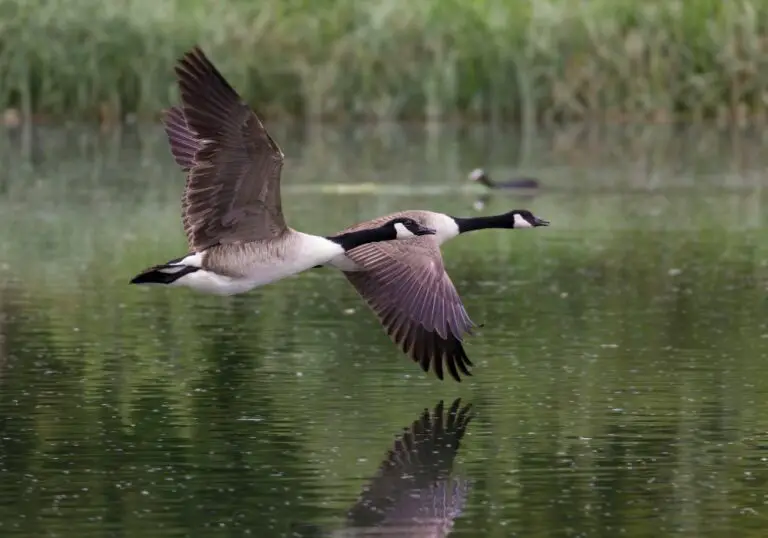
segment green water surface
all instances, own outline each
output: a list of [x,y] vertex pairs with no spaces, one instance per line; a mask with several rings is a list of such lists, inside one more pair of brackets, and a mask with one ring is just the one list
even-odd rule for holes
[[[466,187],[466,172],[483,165],[501,180],[518,172],[540,177],[544,188],[532,195],[497,194],[485,200],[482,214],[524,207],[553,223],[546,229],[478,231],[443,245],[444,262],[473,320],[485,326],[465,344],[475,375],[460,384],[425,374],[395,348],[341,273],[317,269],[234,298],[204,296],[185,289],[140,288],[126,284],[137,271],[186,252],[178,208],[184,178],[174,165],[159,127],[101,134],[78,127],[6,132],[0,139],[0,421],[0,536],[119,537],[342,535],[346,515],[402,431],[441,402],[471,404],[473,416],[447,473],[471,484],[451,537],[708,537],[765,536],[768,511],[768,308],[768,239],[764,231],[765,144],[757,135],[641,129],[592,133],[564,131],[528,137],[490,127],[278,128],[273,129],[286,154],[283,207],[291,227],[328,235],[352,223],[398,209],[425,208],[466,217],[482,190]],[[437,536],[416,525],[393,536]],[[396,479],[389,496],[400,495]]]

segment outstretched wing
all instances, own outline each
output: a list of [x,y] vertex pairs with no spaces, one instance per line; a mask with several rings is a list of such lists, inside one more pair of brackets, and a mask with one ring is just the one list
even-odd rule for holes
[[[170,122],[166,124],[166,132],[172,131],[179,143],[171,143],[173,155],[181,166],[189,170],[183,204],[185,230],[191,250],[200,251],[213,245],[271,239],[287,231],[282,213],[280,197],[280,175],[283,163],[283,153],[272,139],[256,115],[224,78],[199,48],[195,47],[181,58],[175,68],[181,93],[183,117],[187,128],[184,133],[168,128],[169,124],[180,125],[178,114],[174,112],[169,113]],[[195,141],[198,145],[191,160],[189,156]],[[190,140],[186,133],[194,133],[196,140]]]

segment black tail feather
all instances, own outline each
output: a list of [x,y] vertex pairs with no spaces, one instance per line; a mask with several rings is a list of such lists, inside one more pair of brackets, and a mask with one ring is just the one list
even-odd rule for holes
[[165,264],[152,267],[141,272],[130,281],[131,284],[170,284],[184,276],[199,270],[199,268],[190,266]]

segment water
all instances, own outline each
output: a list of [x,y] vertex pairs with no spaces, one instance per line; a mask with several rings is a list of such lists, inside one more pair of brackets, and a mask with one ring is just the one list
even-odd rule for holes
[[[762,231],[765,142],[756,136],[652,129],[596,133],[568,131],[531,137],[487,129],[273,129],[288,157],[284,177],[284,207],[290,223],[298,229],[330,234],[353,222],[398,209],[423,207],[466,216],[481,192],[465,187],[464,174],[481,164],[500,178],[515,171],[539,176],[548,188],[531,197],[497,195],[485,200],[484,213],[525,206],[553,223],[550,228],[524,232],[486,231],[456,239],[443,247],[444,260],[473,320],[486,325],[467,345],[475,376],[460,384],[427,376],[400,354],[341,275],[321,269],[233,298],[201,296],[185,290],[139,289],[126,283],[142,267],[185,253],[177,200],[183,182],[158,128],[102,135],[75,127],[6,134],[0,146],[0,381],[0,536],[313,536],[434,536],[423,517],[456,511],[452,537],[550,536],[763,536],[768,510],[768,389],[766,300],[768,244]],[[371,482],[399,434],[417,422],[416,437],[383,479]],[[472,414],[456,451],[450,450],[449,407],[458,399]],[[418,422],[442,404],[442,418]],[[370,498],[352,510],[362,491],[371,486]],[[381,531],[384,514],[397,521]]]

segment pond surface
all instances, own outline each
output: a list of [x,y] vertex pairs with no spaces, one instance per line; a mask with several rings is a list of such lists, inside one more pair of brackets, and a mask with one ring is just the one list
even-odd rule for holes
[[460,384],[425,374],[398,351],[343,276],[327,269],[311,271],[229,299],[126,284],[139,269],[185,253],[178,203],[184,179],[173,163],[161,130],[156,127],[102,134],[75,127],[4,133],[0,140],[0,488],[0,536],[102,537],[367,536],[434,537],[452,521],[451,537],[763,536],[768,522],[768,239],[763,230],[766,142],[754,135],[653,128],[595,131],[565,130],[533,136],[485,127],[466,129],[275,127],[272,131],[286,153],[283,208],[292,227],[328,235],[358,221],[399,209],[422,208],[470,216],[483,189],[467,187],[465,176],[478,165],[500,180],[518,173],[541,178],[538,193],[496,194],[483,200],[483,214],[524,207],[553,222],[549,228],[523,231],[483,230],[443,245],[444,262],[474,321],[485,325],[466,345],[475,374]]

